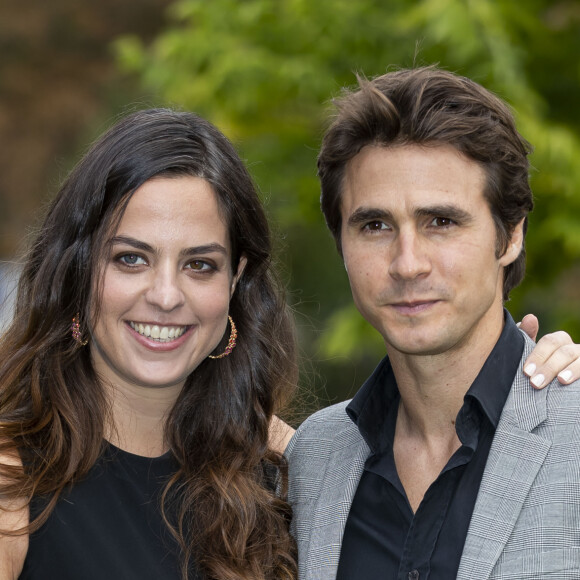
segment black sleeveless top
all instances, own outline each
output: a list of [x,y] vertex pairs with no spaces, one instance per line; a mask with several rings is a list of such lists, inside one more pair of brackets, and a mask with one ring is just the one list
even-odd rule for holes
[[[76,484],[60,497],[46,524],[30,536],[29,548],[20,580],[181,580],[179,550],[162,519],[160,508],[160,495],[167,481],[179,466],[170,452],[158,458],[148,458],[130,454],[107,443],[102,455],[85,479]],[[30,506],[33,517],[43,505],[39,499]],[[199,578],[193,569],[190,575],[191,580]]]

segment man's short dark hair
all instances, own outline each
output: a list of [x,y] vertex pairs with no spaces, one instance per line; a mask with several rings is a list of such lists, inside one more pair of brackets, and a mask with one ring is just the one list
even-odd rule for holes
[[[324,136],[318,159],[318,172],[321,183],[321,206],[328,226],[341,253],[341,198],[345,172],[349,161],[368,145],[387,147],[410,145],[433,146],[448,145],[480,165],[486,174],[484,195],[489,205],[496,228],[497,243],[496,254],[499,258],[506,250],[515,227],[524,218],[524,238],[527,228],[527,214],[532,210],[533,201],[528,179],[530,144],[518,133],[511,110],[501,99],[470,79],[431,66],[390,72],[370,80],[359,77],[359,88],[353,91],[346,91],[335,103],[337,107],[336,117]],[[525,270],[525,246],[519,257],[504,269],[503,297],[506,301],[510,291],[522,281]]]

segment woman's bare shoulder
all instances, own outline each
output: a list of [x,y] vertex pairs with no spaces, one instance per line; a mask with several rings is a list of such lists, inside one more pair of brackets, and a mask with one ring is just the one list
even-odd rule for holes
[[291,426],[286,423],[276,415],[274,415],[270,423],[269,430],[269,444],[270,448],[280,453],[284,453],[287,446],[295,431]]
[[[6,499],[0,493],[0,580],[16,580],[21,573],[28,548],[28,534],[10,535],[11,532],[15,532],[25,527],[29,522],[29,511],[26,499]],[[21,461],[16,453],[2,453],[0,457],[0,485],[7,480],[4,471],[5,466],[21,466]]]

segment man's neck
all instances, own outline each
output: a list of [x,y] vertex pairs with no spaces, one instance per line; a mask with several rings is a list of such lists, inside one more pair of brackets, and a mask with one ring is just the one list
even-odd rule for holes
[[455,429],[455,420],[463,404],[464,396],[476,378],[499,338],[503,327],[503,314],[501,320],[493,327],[475,332],[456,348],[441,354],[425,356],[411,355],[390,351],[389,356],[400,394],[400,401],[397,418],[393,451],[398,474],[412,509],[416,511],[431,483],[435,480],[450,458],[461,445]]
[[411,355],[395,351],[389,351],[389,357],[397,383],[401,399],[397,422],[406,425],[406,429],[426,439],[431,437],[440,438],[444,433],[453,434],[455,419],[463,403],[463,398],[480,371],[501,335],[503,327],[503,311],[494,324],[484,329],[476,329],[457,346],[443,353],[431,355]]

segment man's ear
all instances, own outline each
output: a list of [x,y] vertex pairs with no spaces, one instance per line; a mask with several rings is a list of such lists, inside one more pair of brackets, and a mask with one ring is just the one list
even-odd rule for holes
[[246,265],[247,259],[245,255],[242,255],[239,261],[237,271],[232,278],[230,294],[230,299],[233,295],[238,282],[242,275]]
[[517,224],[512,233],[509,244],[504,253],[499,260],[501,265],[505,267],[516,260],[522,251],[524,236],[523,230],[525,218],[521,218],[523,219]]

